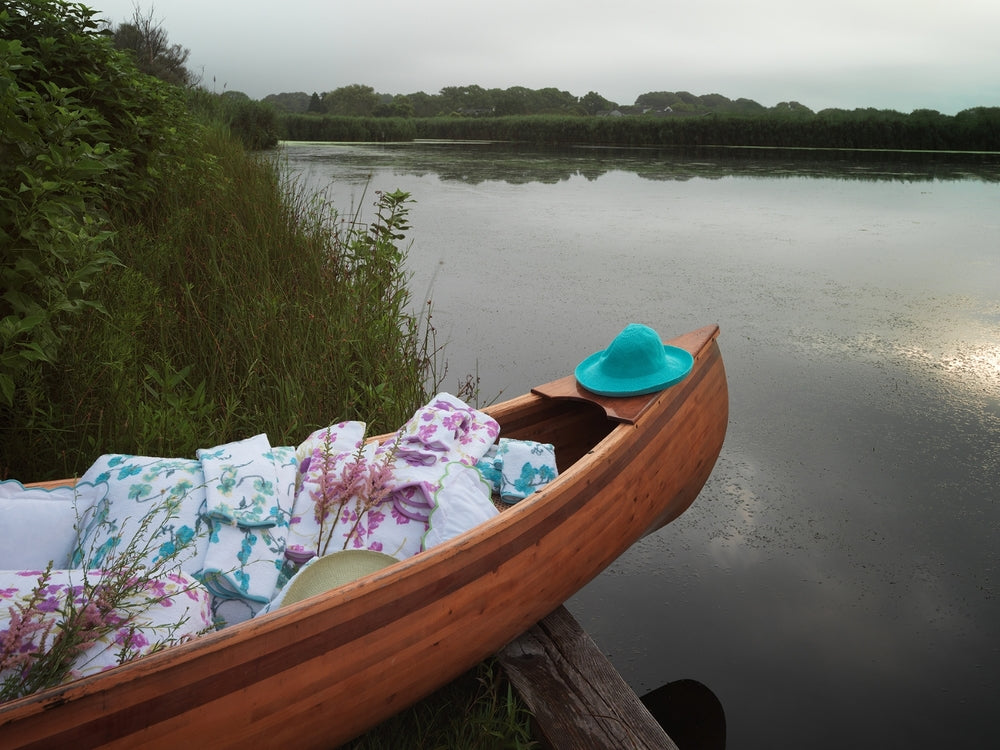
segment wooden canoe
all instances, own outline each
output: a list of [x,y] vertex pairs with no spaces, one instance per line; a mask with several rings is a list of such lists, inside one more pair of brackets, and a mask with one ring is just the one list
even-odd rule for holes
[[554,443],[560,476],[532,496],[457,538],[356,581],[262,616],[104,672],[0,706],[0,746],[5,748],[176,747],[242,747],[246,745],[333,748],[431,693],[495,652],[568,599],[638,539],[672,521],[687,509],[706,482],[720,452],[728,421],[728,389],[714,325],[669,341],[694,354],[694,368],[684,381],[650,397],[604,398],[580,390],[571,376],[485,410],[499,422],[502,436]]

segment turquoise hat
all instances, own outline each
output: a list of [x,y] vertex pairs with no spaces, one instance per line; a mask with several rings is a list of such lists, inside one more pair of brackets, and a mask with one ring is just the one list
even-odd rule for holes
[[650,327],[634,323],[628,325],[612,342],[606,350],[595,353],[584,360],[576,367],[575,376],[580,386],[599,395],[612,396],[630,396],[654,393],[681,381],[692,370],[693,358],[685,349],[663,344],[658,334]]

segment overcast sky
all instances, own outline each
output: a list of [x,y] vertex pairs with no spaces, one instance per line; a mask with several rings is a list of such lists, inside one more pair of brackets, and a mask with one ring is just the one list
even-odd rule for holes
[[[161,23],[172,41],[190,49],[189,65],[210,91],[238,90],[258,100],[271,93],[302,91],[320,93],[357,82],[388,94],[436,93],[446,86],[557,88],[581,97],[593,90],[615,103],[629,104],[648,91],[682,91],[753,99],[765,106],[795,100],[812,109],[874,107],[908,112],[923,107],[949,114],[974,106],[1000,106],[1000,0],[755,0],[612,0],[598,4],[571,0],[345,0],[138,0],[138,6]],[[137,0],[91,0],[86,3],[117,24],[131,18]]]

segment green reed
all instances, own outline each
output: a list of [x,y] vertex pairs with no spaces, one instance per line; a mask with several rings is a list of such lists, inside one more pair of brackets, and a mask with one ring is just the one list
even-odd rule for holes
[[414,313],[403,267],[408,196],[403,193],[375,193],[376,213],[369,226],[341,216],[322,198],[287,176],[275,154],[252,155],[222,127],[204,126],[181,167],[162,180],[155,199],[141,207],[116,212],[111,246],[120,264],[105,270],[90,289],[97,305],[75,319],[71,345],[62,350],[58,367],[39,367],[22,385],[5,431],[0,473],[27,481],[78,475],[101,453],[116,452],[173,456],[190,456],[198,448],[266,432],[273,444],[295,444],[313,430],[338,420],[366,420],[373,432],[388,431],[403,423],[426,398],[425,385],[437,353]]

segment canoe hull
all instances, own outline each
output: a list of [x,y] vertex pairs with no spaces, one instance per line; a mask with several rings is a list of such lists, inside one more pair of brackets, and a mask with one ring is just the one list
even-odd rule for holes
[[193,739],[212,747],[238,746],[252,741],[287,742],[299,747],[335,747],[417,701],[495,652],[574,594],[640,537],[674,520],[691,504],[706,481],[721,450],[728,419],[728,391],[714,326],[671,341],[695,354],[694,370],[683,382],[655,396],[634,424],[609,420],[600,407],[531,393],[486,410],[501,424],[501,435],[555,443],[562,473],[555,482],[469,533],[341,588],[101,674],[0,706],[0,743],[5,747],[172,747]]

